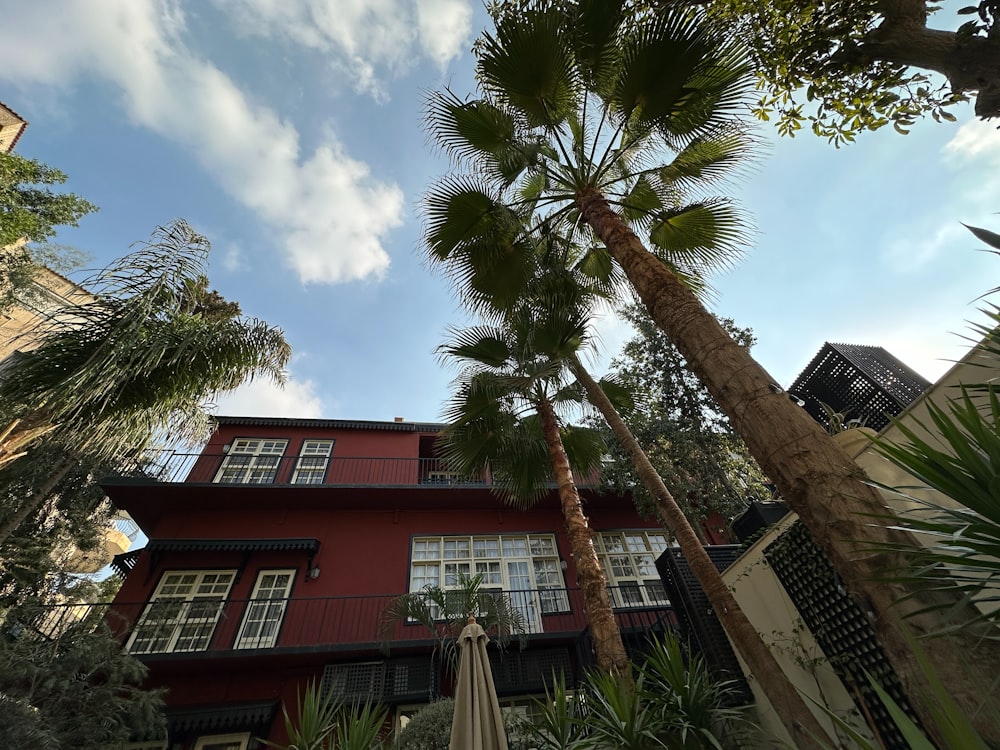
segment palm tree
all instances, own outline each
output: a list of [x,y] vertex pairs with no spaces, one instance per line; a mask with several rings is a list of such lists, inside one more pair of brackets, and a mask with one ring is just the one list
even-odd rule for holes
[[546,313],[528,298],[496,325],[485,325],[452,333],[452,341],[439,348],[443,358],[462,365],[454,396],[444,415],[449,425],[444,431],[442,456],[461,473],[471,475],[487,471],[503,500],[521,508],[535,503],[546,494],[554,478],[599,667],[628,681],[630,677],[628,659],[608,595],[606,580],[594,547],[590,527],[582,509],[569,457],[573,453],[575,468],[585,473],[595,469],[602,451],[592,432],[561,425],[556,408],[578,398],[563,380],[565,353],[579,347],[586,335],[586,318]]
[[[930,707],[918,698],[927,681],[903,633],[903,620],[919,634],[938,631],[939,618],[926,608],[929,600],[949,593],[919,591],[879,579],[878,572],[899,562],[891,552],[859,552],[889,542],[912,543],[907,534],[869,520],[882,510],[882,500],[852,460],[791,400],[750,354],[732,340],[685,282],[684,267],[662,253],[722,248],[739,240],[728,204],[710,199],[682,203],[679,190],[728,173],[745,150],[747,139],[732,120],[744,105],[751,78],[745,55],[733,42],[714,38],[700,26],[696,11],[670,9],[623,15],[621,2],[510,2],[495,12],[496,33],[487,33],[477,42],[479,97],[466,102],[448,91],[431,96],[427,120],[433,137],[470,173],[443,180],[428,196],[426,242],[432,261],[444,263],[455,280],[473,289],[483,304],[505,305],[530,253],[523,228],[546,222],[601,241],[587,263],[594,268],[617,264],[658,326],[668,335],[717,401],[788,505],[796,511],[854,596],[869,610],[881,643],[922,716],[930,720]],[[991,741],[1000,742],[1000,725],[977,710],[984,700],[980,690],[1000,669],[1000,644],[979,639],[972,632],[944,636],[930,653],[947,686]],[[971,670],[963,665],[975,653]],[[676,155],[665,162],[665,149]]]
[[439,586],[429,585],[418,591],[403,594],[392,599],[380,615],[378,626],[378,635],[382,651],[388,652],[394,629],[399,622],[416,622],[426,628],[436,641],[435,652],[443,655],[445,664],[450,672],[457,675],[459,662],[457,639],[471,614],[488,634],[492,634],[502,649],[508,645],[512,637],[517,637],[523,649],[528,628],[528,624],[521,610],[509,594],[488,590],[483,573],[471,576],[458,572],[453,586],[446,589]]
[[[41,437],[67,449],[66,465],[51,467],[56,482],[78,456],[115,459],[136,455],[159,434],[190,442],[205,436],[210,420],[205,407],[212,397],[261,375],[282,383],[290,349],[281,330],[258,320],[239,317],[239,307],[227,306],[203,281],[210,243],[181,220],[156,229],[149,241],[87,282],[92,300],[62,309],[37,332],[36,347],[6,360],[0,373],[0,465],[19,459]],[[38,492],[0,525],[0,544],[45,498],[45,492]]]

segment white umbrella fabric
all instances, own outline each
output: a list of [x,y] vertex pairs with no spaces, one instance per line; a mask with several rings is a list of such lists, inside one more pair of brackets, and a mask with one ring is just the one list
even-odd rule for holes
[[493,678],[486,650],[489,639],[482,627],[470,616],[458,639],[458,646],[461,652],[458,676],[455,692],[455,706],[449,750],[508,750],[508,744]]

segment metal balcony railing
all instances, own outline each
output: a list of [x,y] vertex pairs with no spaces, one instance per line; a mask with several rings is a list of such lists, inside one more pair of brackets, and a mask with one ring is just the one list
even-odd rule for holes
[[[329,457],[269,456],[232,453],[181,453],[171,450],[147,451],[140,459],[118,467],[116,476],[149,480],[161,483],[212,483],[237,485],[296,486],[409,486],[418,485],[452,487],[491,486],[489,472],[473,476],[464,476],[450,470],[443,460],[434,458]],[[578,478],[580,486],[597,485],[597,476]]]
[[[104,622],[131,653],[139,655],[170,654],[212,651],[242,652],[323,647],[348,650],[376,649],[380,644],[379,624],[383,611],[395,596],[257,599],[159,599],[151,602],[64,604],[46,607],[41,615],[32,618],[34,632],[53,639],[75,626],[95,627]],[[489,592],[491,596],[503,595],[522,615],[529,634],[580,634],[586,627],[581,590],[573,588]],[[672,609],[667,601],[635,601],[635,588],[608,587],[620,627],[627,632],[643,632],[663,622]],[[385,642],[392,646],[432,642],[437,637],[424,626],[412,621],[395,622]],[[442,622],[438,626],[442,633],[447,626]]]

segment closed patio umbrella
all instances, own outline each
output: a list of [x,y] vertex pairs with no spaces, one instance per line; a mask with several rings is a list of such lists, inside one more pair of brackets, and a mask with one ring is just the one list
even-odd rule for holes
[[508,750],[508,745],[490,665],[486,651],[486,645],[489,639],[482,628],[471,615],[458,640],[458,645],[461,651],[458,676],[455,692],[455,708],[449,748],[453,750]]

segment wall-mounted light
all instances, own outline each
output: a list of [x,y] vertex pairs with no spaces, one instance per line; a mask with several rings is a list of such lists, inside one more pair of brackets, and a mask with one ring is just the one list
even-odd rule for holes
[[224,454],[228,454],[232,447],[231,443],[227,443],[222,447],[222,451]]
[[560,560],[560,566],[563,571],[567,570],[568,566],[567,561],[565,560]]
[[318,578],[321,572],[319,567],[316,566],[307,571],[306,576],[306,580],[314,580]]

